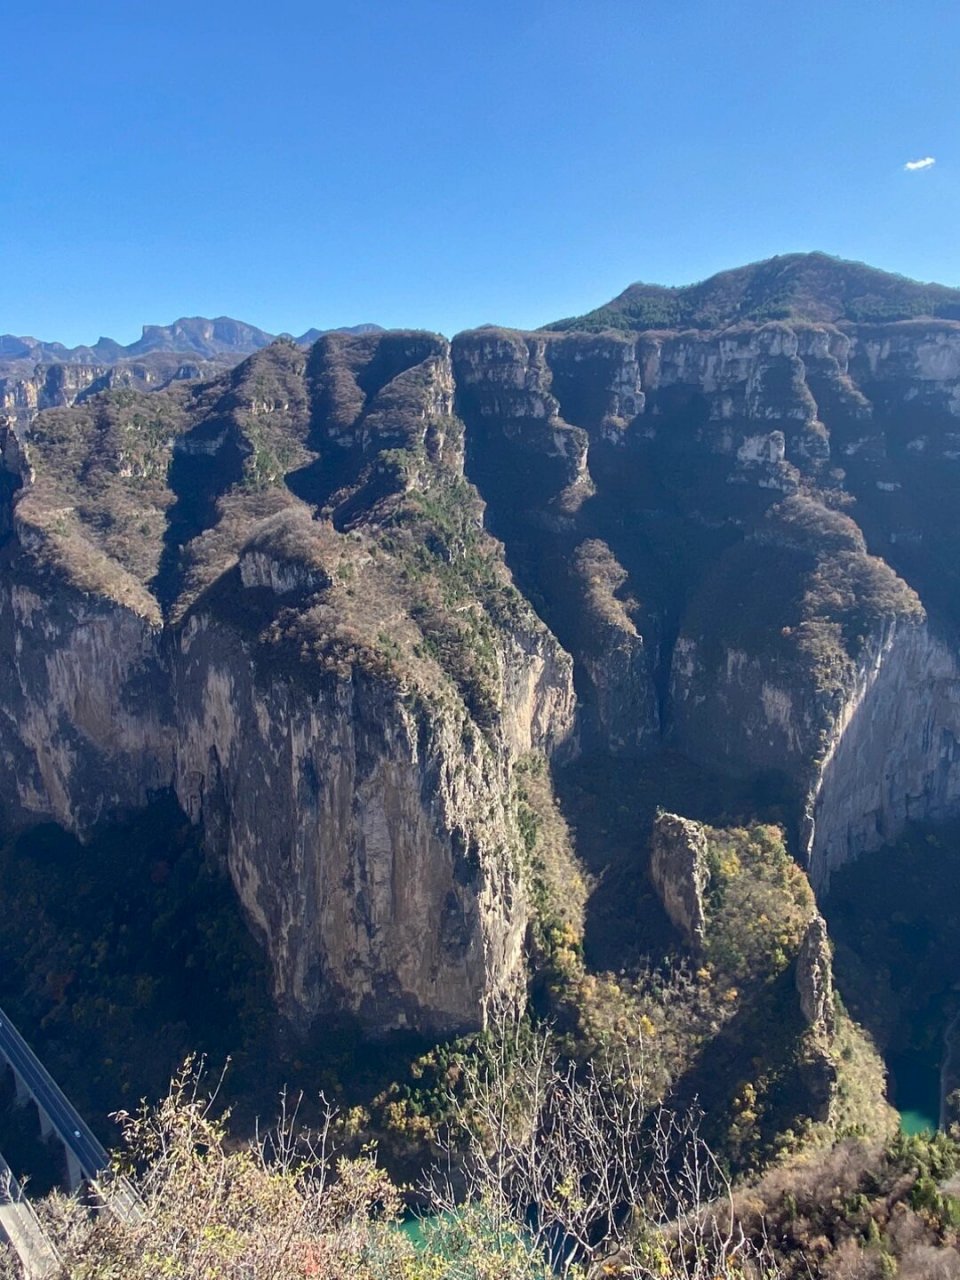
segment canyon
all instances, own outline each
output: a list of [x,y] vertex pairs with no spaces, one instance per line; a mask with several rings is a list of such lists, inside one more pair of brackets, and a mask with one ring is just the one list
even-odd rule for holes
[[[0,435],[3,575],[0,584],[0,803],[10,831],[50,820],[82,838],[167,792],[202,830],[206,854],[229,874],[245,918],[268,958],[275,1003],[292,1025],[308,1029],[326,1010],[348,1011],[370,1035],[408,1028],[441,1036],[476,1027],[524,985],[537,889],[521,831],[517,773],[534,757],[560,773],[579,757],[631,762],[638,777],[666,752],[776,802],[793,853],[821,895],[838,869],[891,842],[908,822],[942,822],[960,811],[956,491],[960,464],[960,322],[945,299],[895,285],[905,313],[882,318],[848,300],[866,268],[799,255],[750,268],[696,305],[670,294],[679,327],[651,324],[649,295],[570,323],[530,333],[488,327],[446,338],[419,332],[328,333],[307,344],[277,339],[223,372],[181,362],[153,383],[124,367],[58,364],[41,376],[59,392],[16,393]],[[887,306],[890,276],[866,281]]]

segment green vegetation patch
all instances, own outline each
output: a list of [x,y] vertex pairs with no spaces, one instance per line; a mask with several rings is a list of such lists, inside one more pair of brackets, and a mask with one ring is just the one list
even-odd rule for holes
[[757,824],[749,829],[709,830],[707,844],[710,875],[706,893],[706,929],[703,957],[722,983],[752,983],[768,981],[783,972],[797,952],[815,906],[810,883],[785,848],[781,829]]
[[561,320],[545,327],[552,330],[597,331],[607,329],[638,331],[664,329],[721,329],[737,324],[782,321],[845,323],[884,323],[927,317],[960,321],[960,290],[935,284],[924,284],[862,264],[817,253],[784,255],[718,274],[698,284],[673,288],[635,283],[610,302],[584,315]]

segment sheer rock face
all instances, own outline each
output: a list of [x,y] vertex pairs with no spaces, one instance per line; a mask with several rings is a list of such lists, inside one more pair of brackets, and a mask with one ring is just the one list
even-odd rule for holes
[[706,924],[704,893],[709,877],[706,834],[701,824],[670,813],[659,813],[654,824],[651,848],[651,878],[669,918],[690,944],[697,944],[702,940]]
[[[148,418],[154,399],[108,401],[85,417],[39,424],[25,447],[12,433],[4,450],[9,539],[0,605],[0,650],[3,660],[0,790],[11,823],[53,819],[79,834],[171,787],[228,870],[248,919],[270,956],[278,1005],[293,1022],[306,1026],[321,1010],[346,1010],[374,1035],[403,1026],[443,1033],[482,1025],[489,1002],[517,988],[529,908],[513,794],[512,769],[521,753],[555,751],[572,739],[573,701],[570,661],[515,590],[495,544],[482,530],[482,506],[462,475],[462,430],[450,415],[452,387],[446,344],[430,335],[324,339],[309,358],[282,343],[200,393],[186,392],[156,425]],[[133,544],[116,537],[131,499],[146,532]]]
[[124,387],[146,390],[159,389],[174,381],[216,376],[226,362],[211,361],[175,355],[159,355],[151,359],[114,364],[102,363],[41,363],[27,370],[0,373],[0,414],[5,414],[24,429],[41,410],[78,404],[103,391]]
[[874,641],[858,666],[855,683],[832,728],[827,751],[818,769],[811,797],[811,820],[806,830],[811,876],[817,889],[825,888],[831,871],[852,858],[886,844],[909,821],[937,821],[960,812],[960,667],[955,649],[934,635],[928,625],[894,625]]
[[[892,839],[908,818],[939,818],[960,810],[954,631],[960,616],[960,542],[952,516],[960,487],[960,324],[950,319],[880,324],[778,322],[685,332],[515,334],[496,329],[463,334],[453,344],[458,406],[467,424],[470,465],[519,581],[575,660],[583,743],[614,751],[645,751],[665,744],[711,769],[742,778],[766,777],[790,800],[801,847],[817,884],[824,885],[833,866]],[[597,581],[609,606],[597,609]]]
[[182,803],[224,853],[241,902],[273,961],[278,1001],[289,1016],[304,1022],[330,1004],[355,1014],[368,1028],[413,1027],[441,1032],[476,1025],[489,999],[509,989],[519,975],[527,902],[516,868],[506,762],[494,761],[476,740],[467,750],[456,718],[436,714],[419,718],[395,689],[356,670],[337,677],[311,696],[280,675],[258,679],[254,663],[231,629],[204,615],[195,615],[180,635],[175,671],[178,735],[175,784]]
[[73,367],[58,364],[49,366],[39,365],[28,373],[0,377],[0,411],[25,424],[41,409],[72,404],[99,379],[106,375],[108,367],[91,365]]
[[5,724],[0,732],[0,784],[6,817],[17,824],[47,818],[82,834],[115,811],[141,808],[153,793],[171,784],[173,764],[172,702],[159,630],[145,619],[102,598],[81,595],[44,581],[21,576],[8,565],[0,598],[0,650],[3,654],[2,706]]

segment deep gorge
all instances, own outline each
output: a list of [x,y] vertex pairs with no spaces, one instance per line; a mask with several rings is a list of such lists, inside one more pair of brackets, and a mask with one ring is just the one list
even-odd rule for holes
[[[844,1089],[840,1039],[860,1034],[800,1013],[801,943],[817,905],[785,868],[775,826],[812,882],[833,932],[836,884],[868,883],[882,864],[895,896],[898,841],[917,824],[951,823],[959,808],[954,492],[960,456],[960,321],[808,315],[717,318],[687,330],[575,327],[526,334],[488,327],[447,340],[423,333],[326,334],[307,350],[281,339],[210,380],[178,379],[152,392],[130,383],[100,388],[2,427],[3,577],[0,587],[0,797],[11,842],[54,822],[78,860],[166,798],[248,927],[279,1038],[305,1044],[318,1026],[343,1018],[358,1046],[373,1037],[447,1043],[483,1027],[496,1007],[529,993],[587,1045],[624,1000],[656,1026],[669,990],[686,1012],[664,1027],[664,1080],[696,1082],[710,1037],[724,1036],[729,1061],[764,1006],[758,966],[767,965],[791,1039],[784,1059],[758,1069],[768,1108],[735,1141],[738,1160],[788,1126],[790,1106],[810,1126],[836,1122]],[[752,866],[771,936],[742,956],[730,942],[682,937],[664,914],[647,873],[650,826],[661,808],[709,824],[711,902],[729,931],[733,904],[751,900],[737,869]],[[884,1049],[900,1042],[871,1026],[856,957],[838,963],[839,993]],[[878,1076],[859,1040],[843,1049],[875,1092]],[[423,1118],[414,1085],[390,1097]],[[67,998],[49,991],[43,1020]]]

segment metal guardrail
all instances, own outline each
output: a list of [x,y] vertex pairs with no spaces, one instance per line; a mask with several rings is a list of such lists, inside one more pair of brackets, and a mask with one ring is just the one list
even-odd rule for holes
[[26,1089],[64,1147],[68,1157],[72,1157],[83,1178],[92,1182],[109,1166],[109,1155],[8,1017],[0,1009],[0,1056],[9,1064],[22,1087]]
[[25,1276],[30,1280],[47,1280],[63,1273],[63,1264],[60,1254],[45,1233],[32,1203],[25,1197],[15,1177],[4,1159],[0,1155],[0,1233],[10,1244],[19,1257]]
[[142,1200],[129,1180],[109,1174],[110,1159],[107,1152],[6,1014],[0,1008],[0,1058],[9,1064],[21,1086],[30,1096],[65,1150],[69,1170],[72,1162],[74,1172],[80,1175],[75,1181],[85,1181],[100,1191],[105,1208],[122,1222],[133,1224],[142,1220],[144,1212]]

